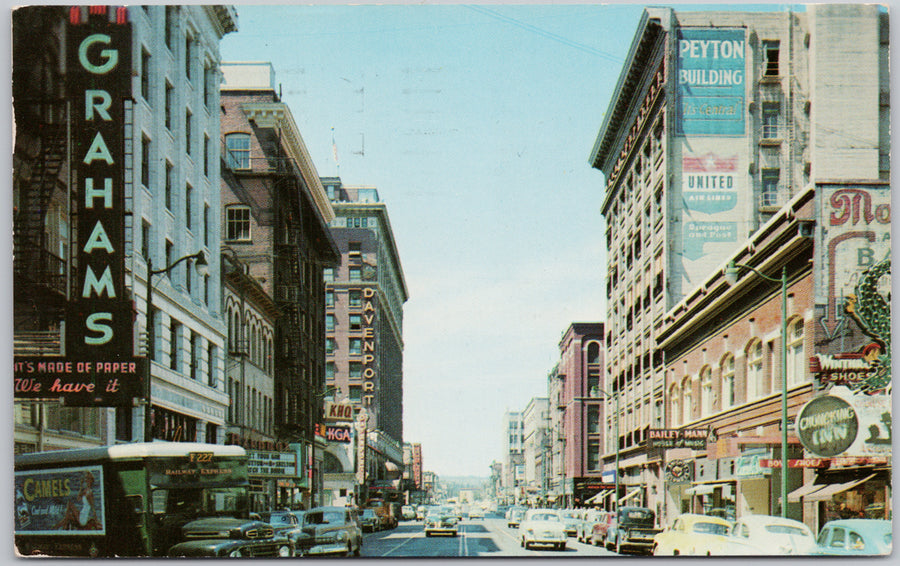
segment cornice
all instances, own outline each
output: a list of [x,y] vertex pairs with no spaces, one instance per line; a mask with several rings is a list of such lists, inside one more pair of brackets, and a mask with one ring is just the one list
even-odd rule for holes
[[228,33],[238,31],[238,18],[236,10],[234,6],[226,5],[212,5],[204,7],[206,10],[221,37]]

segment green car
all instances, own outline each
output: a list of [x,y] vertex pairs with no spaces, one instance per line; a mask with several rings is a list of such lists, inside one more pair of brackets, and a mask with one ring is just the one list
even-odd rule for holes
[[269,524],[258,521],[231,518],[226,517],[200,519],[187,523],[182,530],[186,542],[178,543],[169,549],[168,554],[171,557],[288,557],[295,555],[293,547],[288,539],[274,536],[274,530]]

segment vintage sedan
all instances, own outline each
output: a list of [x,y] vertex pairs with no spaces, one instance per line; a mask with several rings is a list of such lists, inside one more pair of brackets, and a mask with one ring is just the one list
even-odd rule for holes
[[507,526],[510,528],[518,528],[525,514],[526,509],[522,507],[512,507],[507,513]]
[[601,511],[598,517],[594,523],[590,534],[589,541],[592,545],[605,547],[606,545],[609,527],[613,521],[615,515],[613,512]]
[[832,555],[851,556],[884,555],[890,554],[892,550],[892,521],[880,519],[841,519],[827,522],[820,532],[817,541],[817,545],[810,553],[818,555]]
[[260,520],[272,526],[276,537],[284,537],[289,539],[292,543],[295,549],[301,548],[307,542],[305,541],[311,537],[301,529],[302,511],[276,510],[276,511],[261,512],[256,514]]
[[746,515],[739,518],[731,528],[732,543],[722,548],[721,553],[736,556],[752,554],[781,555],[806,555],[812,552],[816,544],[815,538],[810,529],[802,522],[777,516],[759,515]]
[[578,526],[581,520],[580,516],[581,512],[574,509],[565,509],[561,511],[561,516],[567,536],[577,536]]
[[182,531],[185,541],[171,547],[168,552],[169,557],[289,557],[294,555],[295,551],[292,544],[287,538],[275,536],[273,527],[260,521],[223,517],[197,519],[184,525]]
[[450,507],[445,506],[434,509],[429,509],[428,514],[426,513],[424,531],[427,538],[434,534],[448,534],[452,536],[457,536],[458,522],[459,520],[454,510]]
[[363,532],[374,532],[381,529],[382,523],[381,519],[373,508],[366,508],[361,511],[359,517],[360,527]]
[[297,553],[306,556],[333,555],[359,556],[363,542],[363,537],[356,508],[331,506],[313,508],[303,513],[301,520],[301,528],[309,537],[303,539]]
[[559,511],[552,509],[528,509],[519,527],[521,546],[527,550],[536,545],[549,545],[559,550],[565,550],[568,536],[565,529],[564,517]]
[[580,542],[589,543],[594,525],[601,515],[601,511],[594,509],[587,509],[582,511],[581,510],[580,520],[577,528],[576,539]]
[[671,527],[653,536],[653,555],[719,555],[724,553],[724,549],[734,543],[730,533],[731,523],[719,517],[687,513],[677,517]]

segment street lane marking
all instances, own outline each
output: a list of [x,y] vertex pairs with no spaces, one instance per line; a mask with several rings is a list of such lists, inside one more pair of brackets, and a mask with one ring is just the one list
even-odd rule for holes
[[399,544],[380,556],[387,556],[406,544],[420,537],[416,536],[411,536],[406,538]]

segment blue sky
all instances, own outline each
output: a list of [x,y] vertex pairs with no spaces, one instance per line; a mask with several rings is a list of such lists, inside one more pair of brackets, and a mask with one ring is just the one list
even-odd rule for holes
[[[271,61],[280,87],[321,176],[340,175],[345,184],[374,184],[387,204],[410,294],[404,310],[404,441],[422,442],[425,468],[444,476],[489,474],[490,461],[502,458],[503,411],[523,409],[531,397],[546,395],[546,377],[558,359],[558,340],[571,321],[603,321],[605,308],[603,275],[606,263],[602,215],[603,175],[589,167],[588,158],[642,10],[636,6],[505,6],[238,6],[239,32],[227,35],[221,45],[223,61]],[[332,153],[332,127],[338,155],[338,167]]]
[[[387,204],[410,294],[404,313],[404,441],[422,443],[425,468],[444,476],[488,475],[491,461],[502,457],[504,411],[523,409],[531,397],[546,395],[547,374],[559,359],[558,342],[569,323],[605,320],[605,228],[600,211],[604,190],[603,175],[589,166],[588,159],[639,20],[643,6],[628,4],[586,5],[443,5],[389,6],[238,6],[239,31],[226,36],[221,45],[223,61],[269,61],[321,176],[340,175],[345,184],[375,185]],[[332,138],[337,145],[338,163],[333,159]]]

